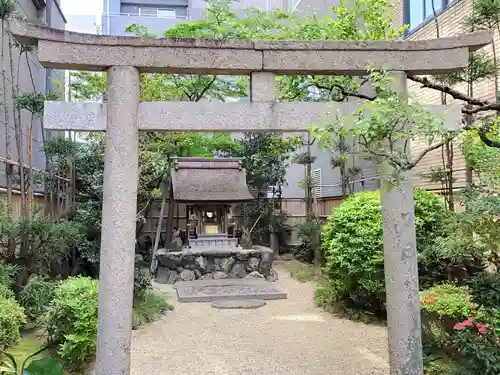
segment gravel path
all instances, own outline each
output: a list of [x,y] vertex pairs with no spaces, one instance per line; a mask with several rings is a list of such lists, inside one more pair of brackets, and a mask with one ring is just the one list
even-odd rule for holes
[[385,375],[389,373],[387,363],[387,336],[385,328],[357,323],[337,318],[314,307],[313,299],[315,286],[309,283],[300,283],[290,278],[286,270],[277,264],[279,279],[277,286],[288,293],[288,300],[267,301],[267,305],[255,310],[222,310],[210,308],[210,303],[180,303],[176,301],[175,292],[171,285],[156,285],[160,291],[171,296],[170,300],[175,302],[175,310],[156,322],[134,332],[132,348],[132,375],[303,375]]

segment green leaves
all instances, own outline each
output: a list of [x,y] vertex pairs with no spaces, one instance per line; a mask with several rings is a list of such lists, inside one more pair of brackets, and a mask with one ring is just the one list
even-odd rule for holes
[[[384,310],[385,294],[382,221],[379,191],[370,192],[366,191],[350,195],[340,206],[334,209],[323,229],[323,250],[330,282],[335,284],[336,298],[342,300],[352,307],[358,307],[383,316]],[[414,195],[417,238],[418,251],[422,251],[429,240],[433,239],[442,229],[446,215],[444,204],[437,195],[421,190],[415,190]],[[420,270],[426,273],[426,269]]]
[[450,284],[440,284],[420,292],[421,308],[424,311],[435,314],[441,319],[450,318],[461,321],[469,316],[471,304],[470,303],[470,296],[466,287],[461,287]]
[[55,292],[55,296],[47,310],[44,320],[47,330],[53,335],[52,339],[61,344],[59,348],[59,354],[64,361],[76,367],[82,364],[94,354],[97,338],[98,294],[98,281],[94,279],[83,277],[74,277],[61,282]]
[[45,357],[40,359],[32,361],[26,369],[24,370],[22,375],[63,375],[63,370],[62,366],[57,359],[49,357]]

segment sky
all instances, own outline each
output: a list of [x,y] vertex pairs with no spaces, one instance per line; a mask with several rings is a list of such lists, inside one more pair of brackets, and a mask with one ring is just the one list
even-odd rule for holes
[[102,12],[103,0],[61,0],[61,6],[64,14],[81,15],[100,15]]

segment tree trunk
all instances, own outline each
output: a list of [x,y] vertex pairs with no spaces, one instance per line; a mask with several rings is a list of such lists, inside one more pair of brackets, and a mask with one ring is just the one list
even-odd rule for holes
[[173,190],[172,181],[170,178],[168,185],[169,192],[168,207],[168,213],[166,227],[165,246],[169,246],[171,244],[172,240],[173,225],[174,219],[173,221],[175,202],[173,198]]
[[28,216],[31,220],[31,218],[33,207],[33,180],[32,157],[32,148],[33,144],[32,139],[32,135],[34,115],[32,114],[27,136],[28,146],[28,153],[27,157],[28,165],[28,175],[27,198],[27,204]]
[[[20,109],[14,107],[14,111],[13,115],[15,134],[16,147],[17,149],[19,166],[20,184],[20,206],[21,216],[26,217],[26,199],[25,178],[23,148],[23,135]],[[9,40],[9,58],[11,78],[11,90],[12,100],[16,99],[18,92],[18,88],[16,84],[18,77],[15,77],[14,72],[14,64],[12,42],[11,44]]]
[[[7,162],[5,163],[6,173],[7,197],[7,212],[10,216],[12,214],[13,192],[13,167],[11,163],[11,146],[10,125],[9,106],[8,106],[6,90],[7,86],[7,80],[6,75],[4,50],[5,48],[5,20],[1,19],[1,24],[1,57],[2,62],[3,103],[5,126],[5,138],[6,156]],[[15,252],[15,245],[13,240],[9,235],[8,242],[8,251],[10,255]]]
[[[466,185],[467,187],[471,187],[473,183],[473,173],[472,169],[466,159]],[[473,115],[467,113],[466,118],[466,127],[469,128],[473,124],[474,118],[473,120]],[[473,95],[473,85],[474,83],[471,78],[468,83],[468,94],[471,98]],[[469,53],[469,61],[471,61],[472,57],[472,53],[473,52]],[[471,69],[469,66],[469,76],[470,78],[472,74]],[[470,107],[469,105],[466,107]]]
[[307,142],[307,148],[306,152],[307,158],[307,162],[305,166],[306,182],[305,196],[306,204],[306,216],[307,220],[310,220],[312,216],[312,212],[313,208],[312,203],[312,175],[311,154],[311,150],[310,133],[308,133]]

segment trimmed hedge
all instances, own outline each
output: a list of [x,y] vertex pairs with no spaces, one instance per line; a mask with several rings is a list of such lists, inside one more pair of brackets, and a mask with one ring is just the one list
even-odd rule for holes
[[[360,308],[384,316],[385,308],[385,292],[382,221],[380,199],[380,191],[364,191],[350,196],[339,206],[333,210],[324,228],[323,251],[326,262],[326,269],[329,274],[331,294],[335,300],[346,302],[349,307]],[[414,193],[415,209],[415,218],[418,251],[432,244],[433,239],[441,234],[448,218],[448,214],[441,198],[435,194],[417,189]]]

